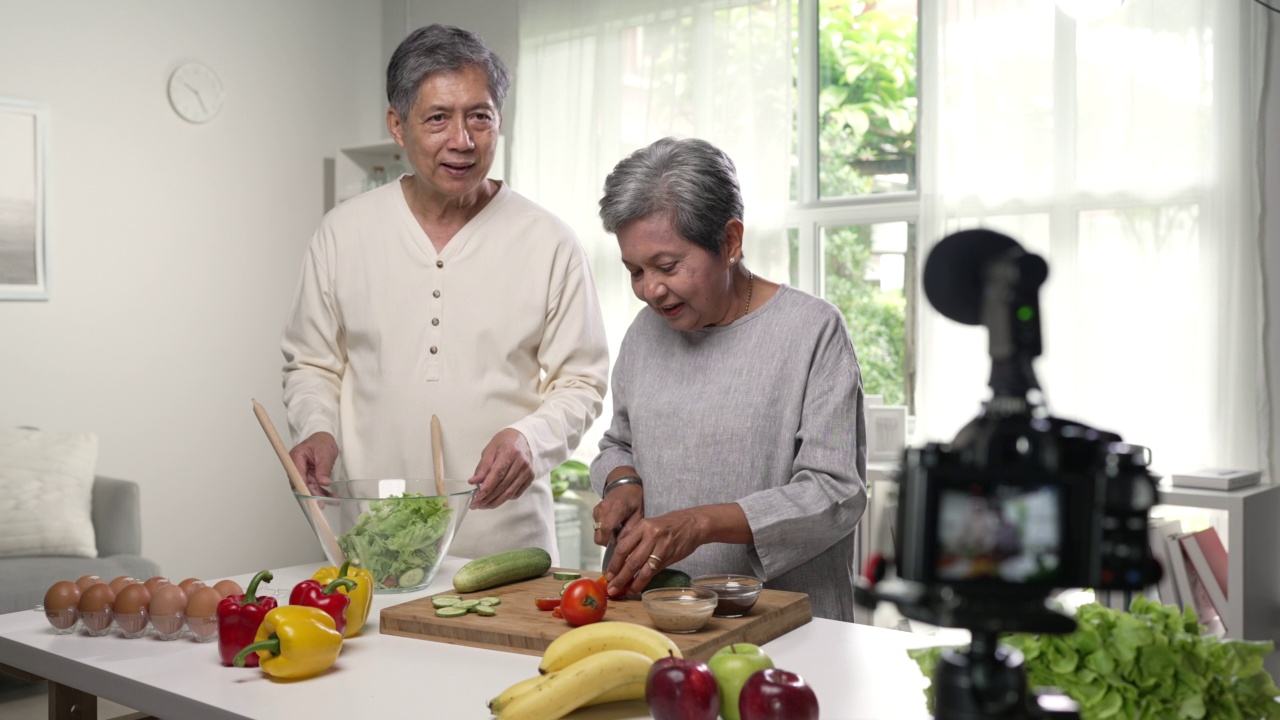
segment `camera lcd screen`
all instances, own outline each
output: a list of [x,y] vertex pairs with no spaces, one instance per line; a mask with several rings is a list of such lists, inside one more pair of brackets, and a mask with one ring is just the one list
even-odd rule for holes
[[965,487],[945,487],[940,490],[938,508],[938,542],[935,571],[937,579],[947,581],[989,581],[1024,584],[1052,583],[1058,576],[1062,565],[1062,505],[1061,488],[1055,486],[991,485],[973,483]]

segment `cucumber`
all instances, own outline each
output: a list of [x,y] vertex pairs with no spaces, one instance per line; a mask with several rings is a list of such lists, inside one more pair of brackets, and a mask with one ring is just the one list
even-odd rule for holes
[[454,604],[454,607],[457,607],[469,610],[476,607],[480,604],[479,600],[471,599],[460,601]]
[[481,604],[471,608],[470,611],[478,615],[491,617],[496,615],[496,611],[492,606]]
[[440,597],[432,597],[432,604],[436,609],[455,605],[460,601],[457,598],[440,596]]
[[412,568],[401,574],[398,580],[398,585],[403,588],[412,587],[420,584],[425,577],[425,571],[421,568]]
[[660,571],[652,577],[646,586],[645,590],[668,587],[689,587],[692,585],[691,578],[688,574],[678,570],[668,568]]
[[500,597],[492,596],[484,597],[479,599],[479,604],[492,607],[499,605],[503,602]]
[[469,612],[466,608],[463,608],[456,606],[449,606],[435,609],[435,613],[437,616],[447,618],[466,616]]
[[475,592],[500,585],[541,576],[551,568],[551,559],[549,554],[541,548],[523,548],[515,550],[505,551],[472,560],[458,570],[453,579],[454,590],[464,593]]
[[562,571],[553,573],[553,578],[559,580],[574,580],[580,578],[582,574],[575,572],[569,572]]

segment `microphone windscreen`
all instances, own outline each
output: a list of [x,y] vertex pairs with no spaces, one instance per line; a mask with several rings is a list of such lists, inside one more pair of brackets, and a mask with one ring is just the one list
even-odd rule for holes
[[954,233],[940,240],[930,252],[925,264],[923,279],[925,293],[932,305],[944,316],[961,323],[971,325],[982,325],[983,299],[986,266],[993,260],[1020,246],[1015,240],[997,232],[983,229],[972,229]]

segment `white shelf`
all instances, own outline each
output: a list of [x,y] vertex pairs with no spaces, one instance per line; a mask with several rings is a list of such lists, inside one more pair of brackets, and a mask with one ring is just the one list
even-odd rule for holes
[[[1173,487],[1167,481],[1160,484],[1160,505],[1208,509],[1225,512],[1227,516],[1228,577],[1227,610],[1223,617],[1230,639],[1267,640],[1280,637],[1280,619],[1275,610],[1280,601],[1280,485],[1266,484],[1228,491],[1205,490]],[[1280,678],[1280,656],[1273,652],[1266,660],[1267,670]]]
[[403,155],[403,149],[390,139],[383,141],[339,148],[335,155],[333,178],[334,185],[333,192],[334,205],[338,204],[371,188],[371,182],[377,168],[381,168],[384,176],[383,181],[388,182],[397,178],[400,172],[408,172],[408,165]]

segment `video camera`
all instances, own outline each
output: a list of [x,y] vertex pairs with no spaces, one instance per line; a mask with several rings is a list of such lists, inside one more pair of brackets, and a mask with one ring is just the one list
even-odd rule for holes
[[927,259],[922,283],[931,304],[943,315],[964,324],[986,325],[990,338],[992,396],[952,442],[906,449],[898,476],[898,510],[894,551],[899,590],[887,592],[864,580],[855,592],[860,604],[871,606],[882,599],[895,603],[904,616],[930,624],[970,629],[974,640],[966,654],[948,653],[938,665],[934,686],[939,719],[1078,717],[1067,698],[1046,693],[1029,699],[1019,653],[997,645],[998,632],[1068,633],[1075,629],[1075,620],[1047,606],[1049,594],[1059,588],[1139,589],[1159,580],[1160,566],[1152,559],[1148,537],[1148,515],[1158,496],[1146,449],[1124,443],[1119,435],[1049,415],[1031,363],[1041,352],[1038,290],[1048,276],[1048,264],[1010,238],[988,230],[967,230],[948,236],[937,244]]

